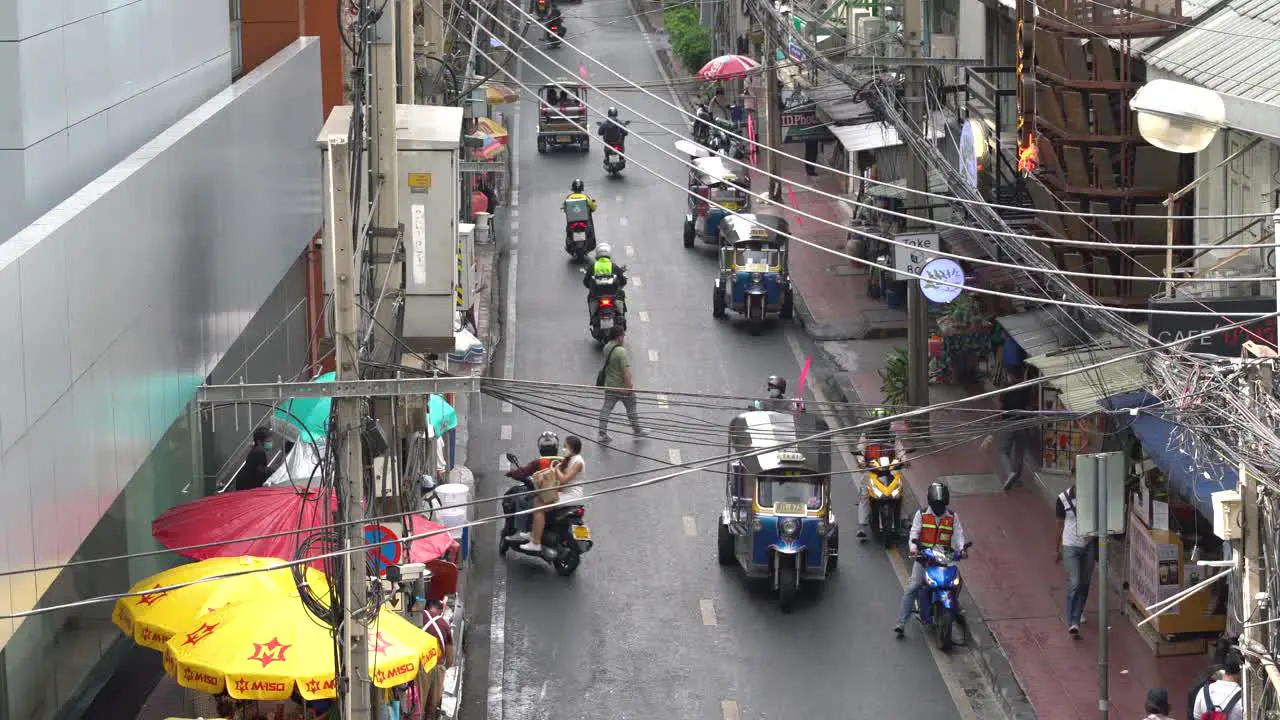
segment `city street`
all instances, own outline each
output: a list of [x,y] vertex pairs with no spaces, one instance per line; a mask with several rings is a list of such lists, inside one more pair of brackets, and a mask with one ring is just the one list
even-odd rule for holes
[[[561,578],[545,563],[513,553],[497,559],[494,528],[483,527],[472,547],[483,605],[469,634],[463,720],[628,718],[961,717],[952,698],[965,696],[942,673],[914,625],[905,642],[895,640],[891,631],[903,589],[884,550],[854,541],[856,501],[843,462],[835,461],[834,499],[843,534],[843,560],[824,590],[784,616],[771,595],[744,582],[739,571],[715,563],[715,531],[723,496],[722,476],[705,472],[590,502],[586,518],[597,543],[573,578]],[[776,372],[794,382],[807,352],[798,325],[773,321],[755,338],[739,320],[713,321],[709,292],[717,261],[709,245],[686,251],[679,240],[686,195],[631,162],[619,180],[605,177],[598,138],[587,155],[571,150],[541,155],[535,151],[536,104],[526,95],[518,111],[508,108],[519,193],[507,210],[512,253],[502,271],[507,284],[505,335],[495,376],[591,385],[603,359],[589,335],[582,274],[562,250],[564,221],[559,205],[575,177],[601,205],[596,217],[599,240],[612,244],[615,260],[629,267],[629,348],[637,388],[740,396],[762,393],[766,376]],[[570,42],[637,82],[654,85],[662,76],[626,0],[604,0],[564,7]],[[685,439],[665,428],[646,441],[632,438],[620,405],[612,422],[613,447],[596,445],[594,410],[567,429],[583,437],[590,479],[673,462],[690,462],[723,452],[723,440],[700,431]],[[471,430],[468,465],[476,472],[480,497],[496,496],[509,486],[497,466],[508,449],[528,460],[546,423],[486,397]],[[688,169],[639,140],[642,136],[670,149],[674,136],[621,107],[621,116],[632,121],[627,153],[683,187]],[[677,111],[633,89],[616,98],[668,128],[686,128]],[[617,80],[566,46],[549,52],[571,69],[585,63],[590,82],[616,86]],[[678,407],[670,411],[727,427],[730,414]],[[519,53],[556,78],[568,76],[527,48]],[[533,89],[544,77],[522,63],[521,80]],[[601,109],[617,102],[593,93],[588,101]]]

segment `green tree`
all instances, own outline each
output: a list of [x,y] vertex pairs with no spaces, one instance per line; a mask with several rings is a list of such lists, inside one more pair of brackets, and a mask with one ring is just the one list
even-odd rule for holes
[[711,59],[712,47],[712,35],[710,30],[699,23],[697,10],[693,3],[678,3],[664,9],[664,22],[671,44],[672,51],[687,73],[694,74]]

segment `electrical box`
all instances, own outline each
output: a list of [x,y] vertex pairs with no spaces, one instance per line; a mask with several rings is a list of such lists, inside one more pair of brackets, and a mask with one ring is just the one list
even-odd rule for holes
[[866,56],[887,56],[885,37],[886,33],[886,24],[883,18],[867,15],[859,15],[855,18],[855,32],[851,34],[856,43],[850,54]]
[[1127,460],[1123,453],[1116,452],[1077,455],[1075,461],[1077,531],[1081,536],[1097,535],[1098,523],[1099,491],[1106,493],[1106,519],[1105,527],[1108,534],[1124,533],[1125,527],[1126,501],[1125,494],[1125,479],[1127,475]]
[[1243,539],[1241,529],[1243,525],[1241,497],[1240,492],[1233,490],[1225,490],[1212,493],[1211,498],[1213,513],[1213,531],[1215,536],[1227,541]]
[[476,225],[468,223],[462,223],[458,225],[457,238],[457,261],[455,278],[456,296],[456,311],[464,311],[472,307],[476,290],[476,283],[478,279],[475,272],[475,263],[474,254]]
[[[956,35],[935,33],[930,36],[931,56],[938,58],[948,58],[953,59],[957,57],[957,40]],[[950,86],[959,84],[960,70],[958,66],[949,66],[943,65],[936,68],[943,81],[944,85]]]

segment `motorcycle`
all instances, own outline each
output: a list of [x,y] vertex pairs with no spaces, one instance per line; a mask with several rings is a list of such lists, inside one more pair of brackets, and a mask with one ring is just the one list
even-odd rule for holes
[[716,124],[713,116],[706,103],[698,103],[695,108],[695,119],[693,123],[692,133],[692,137],[694,141],[704,146],[708,146],[711,134],[711,130]]
[[[600,347],[612,339],[615,328],[626,330],[625,300],[618,285],[617,275],[594,278],[595,291],[594,296],[588,294],[589,311],[590,315],[589,324],[590,334]],[[583,269],[584,274],[589,271]]]
[[968,541],[959,553],[953,554],[950,548],[926,548],[913,557],[925,567],[924,585],[916,598],[916,609],[918,617],[922,597],[929,603],[933,631],[938,649],[947,652],[953,645],[952,633],[960,612],[958,597],[961,586],[961,579],[956,561],[965,556],[973,543]]
[[[897,463],[892,446],[869,444],[867,454],[863,459],[863,467],[867,469],[866,489],[870,504],[869,528],[873,536],[883,542],[886,547],[892,547],[902,530],[903,479],[901,471],[901,464]],[[871,452],[874,447],[879,452]]]
[[[498,548],[499,555],[504,556],[510,550],[545,561],[553,567],[559,575],[568,577],[573,574],[580,564],[581,556],[590,550],[594,544],[588,527],[584,523],[585,508],[581,505],[558,506],[547,510],[547,521],[543,532],[541,552],[520,549],[525,541],[511,538],[518,532],[517,521],[532,516],[513,514],[534,508],[534,487],[531,475],[520,473],[520,461],[513,453],[507,452],[506,458],[512,467],[505,475],[519,483],[507,490],[502,500],[503,511],[506,516]],[[523,520],[522,524],[527,527],[529,520]]]
[[535,15],[539,21],[546,21],[550,16],[551,5],[550,0],[535,0],[533,4],[533,10]]
[[565,36],[566,31],[562,22],[554,21],[550,21],[546,26],[543,39],[547,42],[549,48],[556,48],[560,47]]
[[[623,154],[625,151],[625,138],[618,142],[606,144],[604,155],[603,166],[607,173],[612,177],[617,177],[626,166],[626,160]],[[602,132],[606,123],[603,121],[598,123],[598,126]],[[629,126],[631,120],[622,121],[622,126]]]
[[587,221],[569,221],[566,226],[566,250],[575,262],[583,262],[588,253],[595,249],[596,244]]

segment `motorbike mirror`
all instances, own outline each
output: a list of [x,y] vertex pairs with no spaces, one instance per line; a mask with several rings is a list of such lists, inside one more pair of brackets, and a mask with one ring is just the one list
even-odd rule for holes
[[514,453],[508,452],[504,455],[510,464],[511,463],[514,466],[518,466],[520,465],[519,461],[517,457]]
[[964,545],[963,550],[967,550],[975,544],[971,541],[967,541]]

